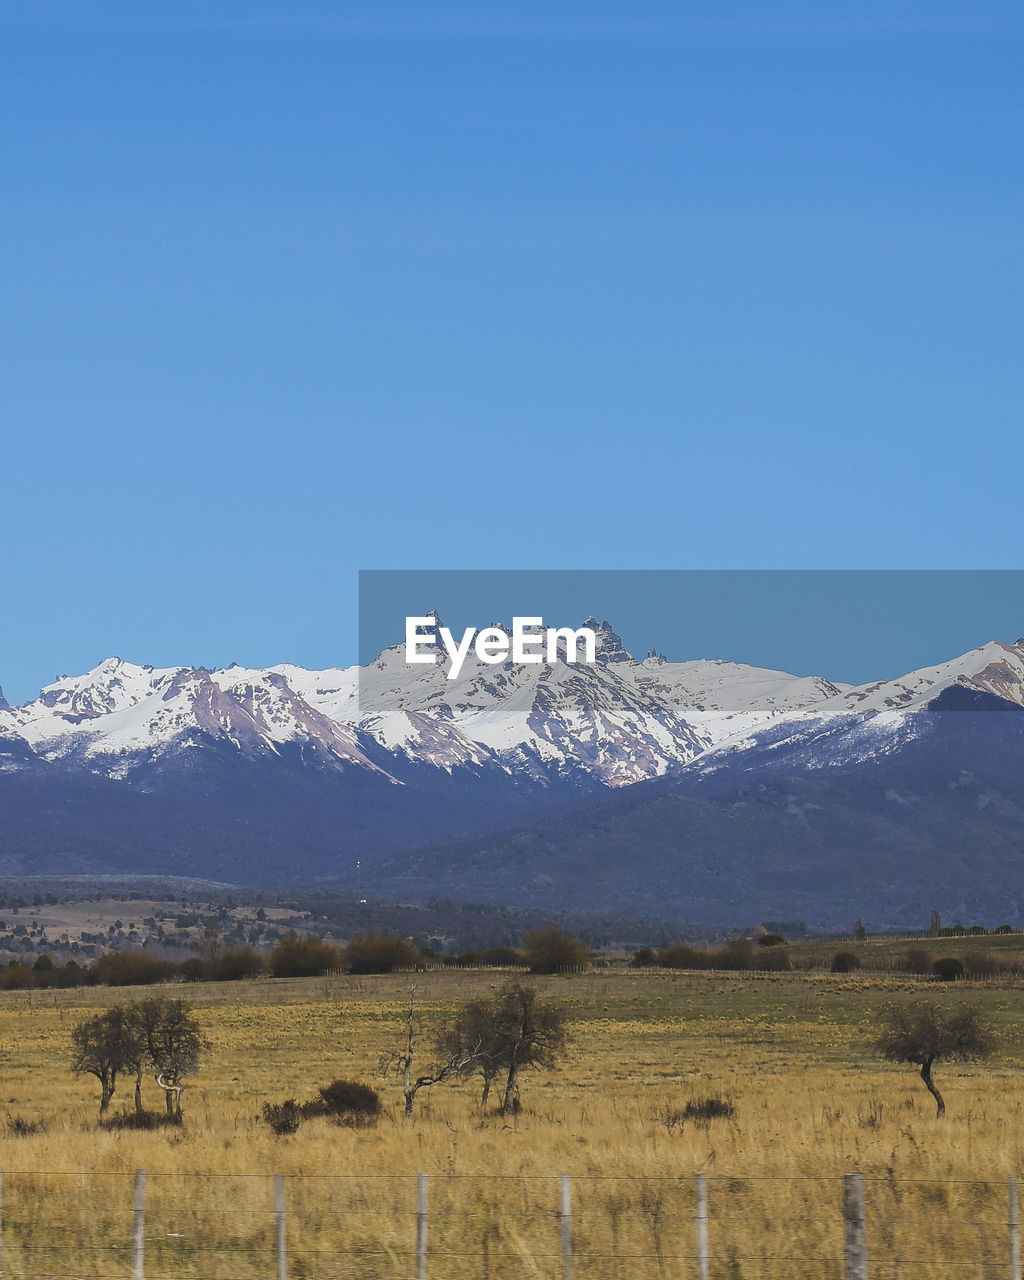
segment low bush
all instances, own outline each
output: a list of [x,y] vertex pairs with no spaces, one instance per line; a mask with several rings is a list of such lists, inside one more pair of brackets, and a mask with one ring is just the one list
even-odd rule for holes
[[270,969],[274,977],[297,977],[314,976],[344,967],[344,961],[340,948],[334,944],[326,942],[313,936],[301,937],[295,934],[289,934],[278,939],[273,948],[269,961]]
[[208,975],[210,979],[220,981],[233,981],[265,974],[268,967],[266,957],[249,944],[243,944],[224,951],[209,962]]
[[28,989],[41,985],[38,975],[29,966],[19,963],[15,963],[0,970],[0,990],[9,990]]
[[736,937],[728,940],[720,950],[713,954],[713,967],[728,970],[748,970],[756,967],[756,953],[754,945],[748,938]]
[[97,959],[92,971],[96,983],[113,986],[144,985],[165,981],[175,973],[175,967],[171,962],[157,958],[142,950],[107,951]]
[[669,946],[658,953],[657,962],[662,967],[681,969],[705,969],[711,967],[708,953],[681,942]]
[[526,967],[526,959],[520,952],[512,948],[504,946],[494,946],[485,949],[480,955],[480,963],[486,966],[501,967],[516,967],[521,968]]
[[113,1131],[128,1130],[150,1131],[165,1127],[182,1127],[182,1118],[180,1114],[169,1114],[157,1111],[138,1111],[125,1109],[101,1120],[101,1127]]
[[523,937],[523,953],[530,972],[536,974],[549,974],[588,968],[591,961],[591,953],[582,941],[561,931],[553,926],[545,926],[530,931]]
[[364,1124],[377,1120],[381,1111],[381,1100],[379,1092],[372,1087],[361,1082],[338,1079],[319,1089],[319,1099],[303,1108],[303,1114],[319,1114],[348,1124]]
[[963,960],[965,976],[974,979],[984,979],[993,977],[997,972],[999,967],[995,957],[986,951],[972,950],[966,953]]
[[839,951],[833,957],[830,968],[832,973],[848,973],[861,969],[861,960],[855,953],[848,951]]
[[772,946],[765,951],[758,953],[755,958],[754,966],[758,971],[775,972],[790,971],[793,966],[788,946]]
[[283,1136],[294,1134],[298,1130],[302,1117],[301,1109],[294,1099],[288,1099],[280,1103],[265,1102],[262,1106],[262,1118],[271,1128],[276,1135]]
[[710,1095],[706,1097],[689,1099],[682,1109],[667,1109],[660,1118],[669,1130],[685,1127],[685,1123],[692,1123],[702,1128],[707,1127],[715,1119],[729,1119],[735,1115],[735,1107],[730,1097],[724,1096]]
[[45,1132],[47,1127],[46,1123],[40,1116],[33,1119],[20,1115],[11,1114],[8,1110],[3,1123],[3,1132],[6,1137],[23,1137],[30,1136]]
[[293,1099],[287,1099],[279,1103],[265,1102],[262,1108],[262,1118],[278,1136],[294,1134],[304,1120],[322,1117],[347,1126],[367,1125],[376,1122],[381,1112],[381,1099],[377,1090],[361,1082],[338,1079],[319,1089],[317,1098],[300,1104]]
[[725,1118],[732,1118],[735,1114],[735,1107],[730,1097],[724,1096],[710,1095],[706,1097],[688,1100],[681,1114],[683,1119],[699,1123],[709,1123],[712,1119]]
[[965,968],[963,963],[958,957],[942,957],[933,963],[933,973],[940,981],[953,981],[961,979],[965,976]]
[[933,958],[930,952],[922,948],[911,948],[904,954],[903,965],[908,973],[923,975],[933,973]]
[[345,950],[345,961],[350,972],[354,974],[373,974],[390,973],[399,970],[415,969],[421,962],[420,953],[411,940],[401,937],[368,934],[350,941]]

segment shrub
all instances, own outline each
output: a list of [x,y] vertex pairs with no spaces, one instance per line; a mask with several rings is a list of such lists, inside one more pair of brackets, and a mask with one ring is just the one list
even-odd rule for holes
[[1009,934],[1017,931],[1009,924],[1002,924],[993,930],[993,934]]
[[630,961],[631,967],[649,967],[656,964],[658,957],[652,948],[648,947],[641,947],[635,952]]
[[792,969],[792,961],[787,947],[772,946],[766,951],[756,955],[754,967],[760,971],[788,971]]
[[767,932],[758,936],[756,940],[758,945],[765,947],[770,947],[783,944],[787,941],[784,936],[777,933]]
[[965,954],[963,964],[965,975],[973,979],[984,979],[993,977],[999,968],[995,959],[989,952],[978,950],[971,950]]
[[336,1080],[318,1090],[319,1097],[301,1104],[290,1098],[279,1103],[265,1102],[262,1108],[262,1118],[277,1135],[295,1134],[303,1120],[318,1117],[326,1117],[338,1123],[352,1125],[368,1124],[377,1120],[381,1111],[380,1094],[372,1087],[356,1081]]
[[295,934],[289,934],[278,939],[270,955],[270,968],[274,977],[297,977],[312,976],[343,967],[343,958],[340,948],[313,936],[301,937]]
[[16,963],[0,970],[0,990],[27,989],[40,985],[39,976],[27,965]]
[[181,1127],[183,1123],[181,1114],[176,1111],[172,1113],[152,1111],[138,1111],[125,1109],[100,1121],[102,1127],[109,1130],[136,1130],[149,1131],[164,1127]]
[[747,938],[737,937],[728,940],[724,946],[714,956],[714,966],[726,970],[747,970],[755,967],[755,951],[754,944]]
[[562,932],[552,925],[531,930],[523,938],[523,949],[530,972],[538,974],[550,974],[565,970],[579,969],[589,966],[591,956],[588,948],[578,939]]
[[112,986],[146,985],[167,980],[174,972],[174,965],[140,950],[108,951],[98,958],[93,968],[96,983]]
[[87,981],[88,971],[79,966],[74,960],[69,960],[66,965],[60,966],[38,973],[40,984],[46,988],[69,988],[82,985]]
[[940,981],[954,981],[965,977],[965,968],[963,963],[958,957],[943,957],[933,962],[933,972]]
[[680,969],[705,969],[710,967],[709,956],[707,952],[701,951],[685,943],[679,942],[664,949],[658,954],[657,963],[664,967]]
[[343,1122],[354,1123],[367,1123],[377,1119],[381,1111],[381,1098],[377,1090],[361,1082],[344,1080],[336,1080],[319,1089],[319,1100],[307,1106],[314,1109],[309,1114],[322,1114]]
[[702,1128],[708,1127],[713,1119],[732,1118],[736,1112],[731,1097],[711,1095],[703,1098],[690,1099],[682,1109],[669,1109],[664,1112],[661,1118],[669,1129],[682,1128],[688,1121]]
[[279,1136],[294,1134],[298,1129],[302,1117],[300,1108],[293,1099],[288,1099],[280,1103],[265,1102],[262,1106],[262,1118],[272,1129],[275,1134]]
[[401,937],[368,934],[349,942],[345,951],[345,959],[350,972],[357,974],[389,973],[398,970],[415,968],[421,961],[420,953],[411,940]]
[[831,972],[836,973],[848,973],[861,969],[861,960],[855,953],[848,951],[839,951],[832,957]]
[[19,1115],[15,1115],[7,1111],[3,1126],[5,1136],[12,1137],[25,1137],[45,1132],[47,1127],[46,1122],[40,1117],[32,1119]]
[[922,948],[911,948],[905,953],[903,961],[904,968],[910,973],[923,975],[933,973],[933,958],[930,952]]
[[494,946],[486,949],[481,953],[479,959],[481,964],[496,967],[515,967],[520,968],[525,967],[526,963],[524,956],[513,948],[502,946]]
[[252,946],[245,944],[226,950],[208,963],[208,975],[212,980],[232,981],[262,974],[267,971],[267,962],[265,957]]
[[683,1119],[701,1123],[709,1123],[712,1119],[725,1118],[731,1118],[735,1113],[735,1107],[730,1097],[710,1095],[706,1097],[688,1100],[682,1112]]

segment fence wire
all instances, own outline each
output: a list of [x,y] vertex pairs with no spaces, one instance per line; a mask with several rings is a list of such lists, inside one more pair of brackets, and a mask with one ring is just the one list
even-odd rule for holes
[[990,1280],[1020,1280],[1019,1204],[1016,1180],[933,1180],[884,1177],[806,1178],[551,1176],[396,1175],[134,1174],[12,1172],[0,1176],[0,1277],[4,1280],[369,1280],[729,1280],[862,1280],[869,1275],[914,1280],[961,1275]]

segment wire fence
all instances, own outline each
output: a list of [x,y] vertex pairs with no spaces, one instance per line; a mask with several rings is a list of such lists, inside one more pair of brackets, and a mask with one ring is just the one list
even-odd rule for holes
[[545,1176],[373,1175],[359,1172],[317,1176],[149,1173],[128,1174],[7,1172],[0,1179],[0,1276],[5,1280],[367,1280],[661,1280],[868,1280],[868,1276],[914,1280],[944,1277],[1022,1280],[1018,1180],[935,1181],[847,1175],[841,1178],[641,1178]]

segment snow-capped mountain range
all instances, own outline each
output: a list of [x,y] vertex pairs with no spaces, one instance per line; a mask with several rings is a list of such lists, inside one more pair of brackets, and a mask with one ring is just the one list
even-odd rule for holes
[[538,778],[578,773],[608,787],[625,785],[671,771],[724,740],[837,697],[844,688],[817,677],[801,677],[718,660],[671,663],[659,657],[634,660],[609,624],[587,619],[598,635],[596,664],[487,665],[471,656],[456,680],[448,680],[441,662],[427,667],[406,665],[402,645],[387,649],[370,666],[311,671],[285,664],[261,670],[233,665],[218,672],[186,667],[152,668],[112,657],[81,677],[61,677],[24,706],[0,708],[0,738],[22,745],[21,759],[11,756],[0,768],[23,768],[25,759],[74,764],[112,778],[126,778],[157,760],[220,744],[247,756],[279,754],[283,748],[299,749],[311,764],[337,769],[353,768],[388,773],[388,756],[451,771],[468,765]]
[[[948,720],[942,710],[1024,709],[1024,642],[988,644],[933,667],[854,687],[713,659],[678,662],[631,656],[609,623],[587,619],[597,636],[597,662],[487,665],[471,656],[453,681],[443,665],[407,666],[403,645],[387,649],[368,666],[311,671],[287,663],[265,669],[152,668],[112,657],[81,677],[62,676],[21,707],[0,700],[0,874],[33,870],[166,871],[170,866],[223,879],[272,882],[323,879],[346,883],[345,867],[391,861],[395,891],[413,874],[401,851],[443,844],[549,814],[589,814],[602,797],[647,797],[712,796],[723,814],[751,778],[835,779],[878,775],[884,797],[899,790],[886,782],[913,760],[917,774],[947,788],[965,775],[1024,789],[1024,740],[1016,718],[997,730],[989,718]],[[683,872],[691,855],[707,860],[735,826],[698,837],[698,823],[671,834]],[[780,810],[827,853],[834,839],[812,812],[828,804],[791,799]],[[987,823],[1004,814],[1000,840],[1017,820],[1016,802],[989,790],[977,806]],[[545,856],[555,861],[569,838],[556,823],[542,838]],[[860,801],[853,826],[878,820],[880,801]],[[487,861],[481,845],[466,864],[466,885]],[[765,840],[758,827],[743,828],[747,844]],[[629,880],[629,854],[605,854],[626,861],[615,873]],[[902,837],[890,824],[884,837],[897,850]],[[642,909],[658,902],[659,888],[653,884]],[[907,788],[919,800],[933,783]]]
[[634,659],[608,622],[585,621],[598,635],[596,664],[486,665],[471,655],[456,681],[447,680],[442,662],[427,667],[406,665],[402,645],[387,649],[369,666],[310,671],[287,663],[264,669],[152,668],[112,657],[81,677],[61,676],[23,706],[11,707],[0,697],[0,734],[9,754],[0,769],[16,770],[30,761],[72,764],[112,778],[124,778],[159,759],[221,745],[247,756],[280,754],[284,747],[298,749],[310,765],[389,774],[388,756],[451,771],[467,765],[541,778],[579,772],[606,786],[623,786],[670,772],[715,749],[741,750],[767,728],[787,724],[798,734],[811,725],[855,716],[879,730],[897,726],[953,686],[983,691],[1024,706],[1024,639],[1013,645],[992,642],[944,663],[900,677],[854,687],[716,659],[670,662],[659,656]]

